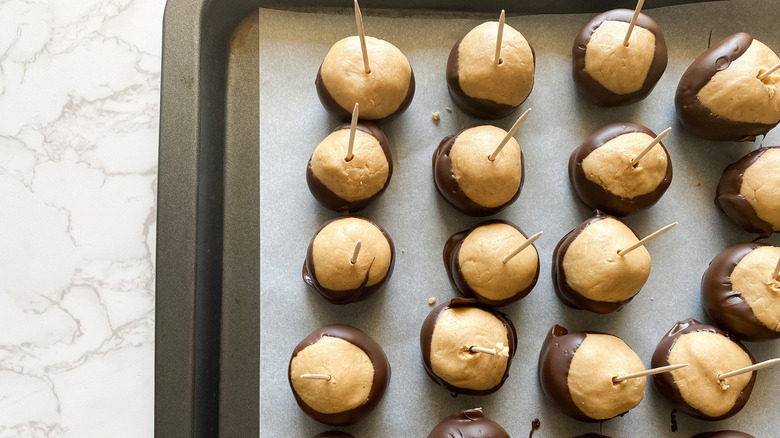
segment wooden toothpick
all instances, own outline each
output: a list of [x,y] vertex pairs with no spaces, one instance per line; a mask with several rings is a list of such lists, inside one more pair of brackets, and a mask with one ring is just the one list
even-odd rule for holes
[[522,251],[533,244],[543,233],[539,232],[529,238],[509,254],[502,258],[502,263],[505,264],[514,257]]
[[362,244],[363,243],[359,240],[358,240],[355,245],[352,257],[351,257],[350,262],[352,265],[356,264],[358,257]]
[[776,280],[780,281],[780,260],[778,260],[778,262],[773,273],[773,278]]
[[303,374],[299,377],[303,379],[318,380],[327,380],[327,381],[331,380],[331,376],[326,374],[310,374],[306,373],[308,374]]
[[729,372],[718,375],[718,380],[722,380],[742,374],[754,371],[760,369],[764,368],[780,363],[780,358],[777,358],[768,360],[746,367]]
[[498,65],[500,62],[500,55],[502,39],[504,25],[505,23],[505,12],[506,11],[502,10],[500,16],[498,27],[496,48],[495,51],[494,64]]
[[352,115],[350,132],[347,153],[345,159],[347,161],[351,161],[354,157],[353,151],[354,143],[359,112],[359,106],[357,102],[356,102],[353,109]]
[[494,349],[485,348],[483,347],[473,346],[468,349],[469,352],[474,353],[483,353],[491,355],[498,355],[498,352]]
[[368,74],[371,72],[367,51],[367,48],[365,38],[365,31],[362,18],[362,14],[357,0],[354,0],[354,4],[355,14],[359,37],[361,45],[363,59],[364,63],[365,73]]
[[648,146],[644,149],[635,157],[631,161],[632,166],[636,167],[641,159],[648,153],[672,130],[671,126],[661,133],[654,138]]
[[492,154],[488,157],[490,161],[494,161],[496,157],[507,143],[515,134],[524,121],[527,117],[531,110],[530,108],[522,114],[511,128],[507,134],[502,140]]
[[671,365],[647,370],[639,372],[622,375],[613,377],[612,380],[613,383],[618,383],[630,379],[639,378],[671,371],[685,367],[690,364],[674,364],[676,365]]
[[642,8],[645,0],[639,0],[636,7],[626,35],[623,43],[625,47],[629,47],[629,42],[632,32]]
[[780,69],[780,62],[772,67],[768,70],[758,76],[757,78],[762,81],[771,75],[771,74]]
[[676,222],[666,226],[651,234],[637,242],[633,245],[625,249],[618,250],[617,253],[619,256],[623,256],[652,240],[668,231],[679,224]]

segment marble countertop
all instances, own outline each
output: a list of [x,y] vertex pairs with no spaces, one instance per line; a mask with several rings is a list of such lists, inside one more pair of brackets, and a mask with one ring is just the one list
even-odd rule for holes
[[140,437],[153,435],[154,351],[154,283],[161,35],[164,0],[0,0],[0,249],[0,437]]

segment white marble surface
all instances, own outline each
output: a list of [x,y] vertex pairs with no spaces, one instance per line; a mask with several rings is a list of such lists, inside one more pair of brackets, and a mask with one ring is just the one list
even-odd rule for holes
[[0,0],[0,437],[141,437],[153,434],[154,270],[161,33],[164,0]]

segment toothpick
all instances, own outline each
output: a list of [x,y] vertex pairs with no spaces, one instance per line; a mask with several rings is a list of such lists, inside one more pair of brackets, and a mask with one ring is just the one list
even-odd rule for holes
[[491,355],[496,355],[499,353],[494,349],[490,349],[481,347],[473,346],[468,349],[468,351],[474,353],[483,353]]
[[354,0],[354,4],[355,14],[359,37],[361,45],[363,59],[364,63],[365,73],[367,74],[371,73],[371,69],[370,69],[365,38],[365,31],[362,18],[362,14],[357,0]]
[[690,364],[676,364],[666,366],[628,374],[617,376],[612,377],[612,383],[618,383],[630,379],[639,378],[671,371],[685,367]]
[[631,166],[636,167],[641,159],[648,153],[658,144],[659,144],[664,137],[671,131],[672,127],[669,127],[653,139],[652,142],[635,157],[631,161]]
[[303,379],[318,380],[324,380],[328,381],[331,380],[331,376],[326,374],[310,374],[306,373],[308,374],[303,374],[299,377]]
[[772,67],[768,70],[758,76],[757,78],[762,81],[771,75],[771,74],[780,69],[780,62]]
[[780,281],[780,260],[778,260],[778,262],[773,273],[773,278],[776,280]]
[[502,9],[498,25],[497,40],[494,60],[494,64],[499,64],[500,60],[500,53],[502,40],[503,30],[505,22],[505,11]]
[[523,243],[509,254],[502,258],[502,263],[505,264],[514,257],[522,251],[533,244],[543,233],[539,232],[529,238]]
[[358,240],[355,245],[352,257],[349,262],[354,265],[357,261],[358,256],[362,245],[362,241]]
[[623,256],[652,240],[668,231],[677,225],[678,225],[678,222],[675,222],[664,227],[642,239],[636,243],[626,249],[618,250],[617,253],[619,256]]
[[764,368],[780,363],[780,358],[776,358],[768,360],[746,367],[729,372],[718,375],[718,380],[722,380],[739,375],[745,373],[751,372],[756,370]]
[[521,115],[506,135],[499,144],[492,154],[488,157],[490,161],[494,161],[496,157],[501,151],[506,144],[515,134],[524,121],[527,117],[531,110],[530,108]]
[[359,110],[359,106],[357,102],[356,102],[353,109],[352,115],[350,132],[347,152],[346,156],[345,161],[350,161],[354,158],[353,149],[358,119]]
[[639,0],[636,7],[627,31],[627,33],[623,43],[625,47],[629,47],[629,40],[635,25],[644,3],[644,0]]

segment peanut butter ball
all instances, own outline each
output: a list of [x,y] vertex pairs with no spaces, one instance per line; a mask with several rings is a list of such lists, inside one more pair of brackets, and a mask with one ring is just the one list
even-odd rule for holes
[[680,123],[693,134],[704,139],[726,141],[753,141],[758,135],[764,135],[780,122],[780,73],[776,72],[763,80],[758,79],[759,75],[778,63],[780,59],[770,48],[746,33],[737,33],[726,38],[711,47],[696,59],[681,77],[675,96],[675,104]]
[[520,194],[524,178],[524,162],[519,143],[512,137],[492,162],[490,156],[508,133],[502,129],[494,126],[485,125],[467,129],[457,135],[445,137],[434,153],[432,162],[434,183],[440,195],[458,211],[471,216],[487,216],[497,213],[513,203]]
[[743,345],[729,334],[713,326],[705,325],[693,319],[689,319],[677,323],[663,338],[656,349],[651,362],[653,368],[686,363],[690,366],[653,376],[654,385],[665,399],[676,409],[698,419],[714,421],[730,418],[741,410],[747,402],[755,382],[755,372],[746,373],[720,380],[718,375],[752,365],[756,362]]
[[656,134],[644,126],[632,123],[616,123],[601,128],[583,142],[572,154],[569,161],[569,176],[572,186],[579,197],[587,206],[619,217],[626,216],[650,207],[660,199],[669,187],[673,176],[672,165],[667,149],[660,142],[634,165],[630,162],[653,141]]
[[392,174],[392,159],[386,136],[374,123],[357,123],[352,156],[347,158],[351,124],[341,124],[317,146],[308,163],[306,176],[308,186],[311,192],[322,205],[332,210],[342,212],[355,212],[364,208],[373,200],[382,194],[388,185]]
[[541,385],[544,392],[553,404],[563,413],[577,420],[587,422],[604,421],[624,414],[638,405],[643,400],[645,389],[645,378],[629,379],[613,384],[613,377],[646,370],[637,354],[619,338],[608,334],[593,332],[570,333],[564,328],[555,324],[544,341],[540,355],[538,372]]
[[626,9],[615,9],[598,15],[585,25],[575,39],[572,51],[573,69],[573,78],[579,92],[587,99],[597,105],[606,107],[626,105],[640,101],[650,93],[664,72],[668,61],[665,39],[657,23],[645,14],[640,13],[629,40],[628,47],[624,42],[634,11]]
[[461,411],[448,417],[438,424],[429,434],[427,438],[450,438],[454,437],[463,438],[511,438],[506,430],[497,423],[487,418],[484,414],[481,408],[476,409],[470,409]]
[[355,103],[359,104],[360,118],[365,120],[380,121],[391,119],[401,114],[411,103],[415,89],[414,75],[408,60],[398,48],[386,41],[369,36],[365,36],[370,69],[370,73],[366,73],[359,36],[350,36],[335,43],[325,57],[319,69],[315,83],[320,101],[329,112],[338,118],[345,121],[349,120]]
[[[389,363],[381,347],[362,331],[347,325],[335,324],[323,327],[313,332],[298,344],[294,350],[289,364],[288,375],[290,385],[297,403],[303,411],[317,421],[328,425],[339,426],[354,424],[370,413],[380,401],[388,384],[390,373]],[[311,378],[313,374],[320,378]]]
[[457,233],[448,240],[444,249],[444,263],[451,281],[458,291],[466,297],[475,298],[486,305],[495,306],[507,305],[528,295],[537,282],[539,274],[539,257],[536,249],[532,244],[503,264],[503,258],[527,241],[527,237],[519,227],[507,221],[496,220],[484,222],[471,229]]
[[[345,216],[326,222],[318,231],[309,245],[302,273],[304,282],[332,304],[346,304],[366,299],[381,288],[391,276],[394,265],[394,246],[392,240],[385,230],[377,224],[367,219],[356,216]],[[352,263],[356,244],[359,240],[361,244],[357,259]]]
[[748,154],[744,157],[726,168],[719,182],[716,193],[715,204],[735,222],[748,232],[757,233],[764,237],[769,237],[772,233],[780,231],[780,166],[780,147],[763,147]]
[[617,311],[630,301],[641,289],[648,279],[651,268],[651,259],[649,253],[643,246],[621,256],[616,251],[630,247],[640,240],[625,223],[614,217],[596,211],[596,216],[585,221],[561,239],[554,250],[552,271],[554,288],[561,301],[569,307],[586,310],[602,314]]
[[534,86],[535,58],[534,50],[522,34],[507,24],[504,24],[499,62],[495,64],[495,52],[499,22],[487,22],[477,26],[457,41],[450,53],[447,65],[446,78],[450,95],[457,106],[466,112],[480,118],[495,119],[506,117],[526,100]]
[[[424,367],[430,378],[435,382],[453,393],[472,395],[487,395],[499,390],[508,376],[509,370],[517,345],[517,335],[513,324],[506,315],[483,305],[474,299],[455,298],[434,308],[424,322],[420,334],[421,347]],[[474,348],[491,350],[490,354]]]

